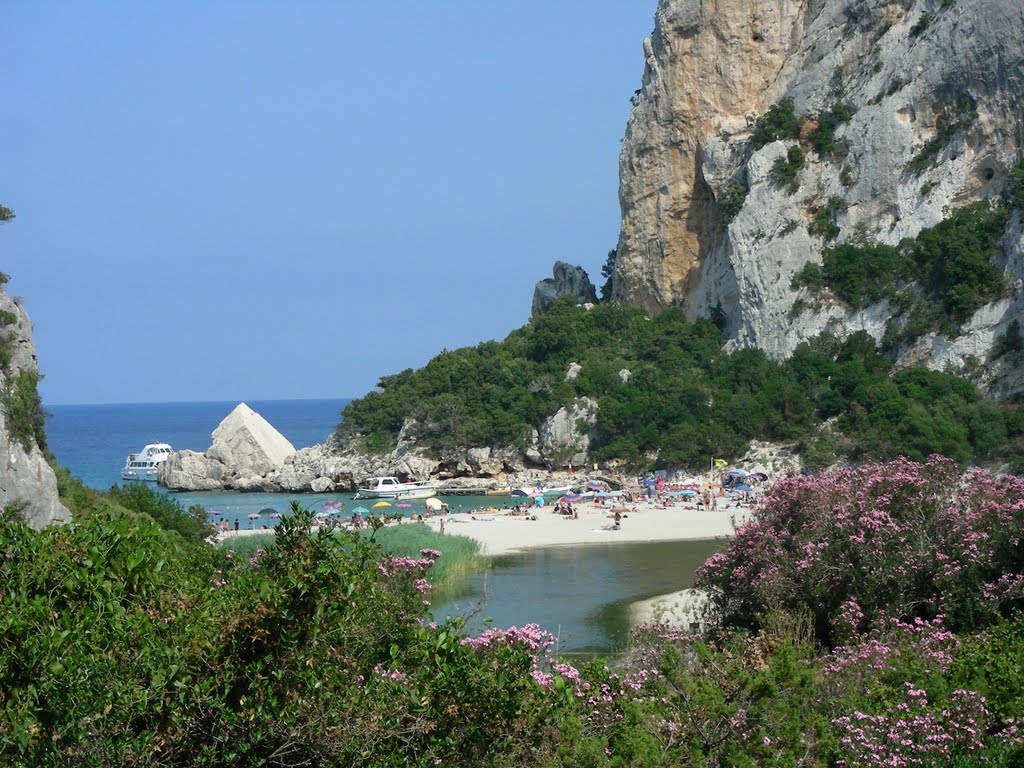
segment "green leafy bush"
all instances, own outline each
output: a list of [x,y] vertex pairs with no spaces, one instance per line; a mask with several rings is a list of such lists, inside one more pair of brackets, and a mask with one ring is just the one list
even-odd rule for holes
[[26,452],[30,451],[34,445],[44,452],[47,448],[45,429],[45,414],[37,387],[39,375],[29,370],[22,369],[9,376],[5,387],[0,394],[0,404],[2,404],[6,428],[11,437],[19,443]]
[[817,126],[807,136],[808,143],[822,156],[830,156],[835,154],[834,135],[837,128],[851,119],[855,112],[854,108],[845,102],[836,102],[831,108],[819,114],[817,118]]
[[1003,274],[994,264],[998,251],[998,245],[1010,213],[1004,208],[983,200],[956,210],[948,219],[920,233],[910,248],[910,254],[915,263],[919,281],[938,299],[949,317],[958,322],[964,322],[982,305],[998,298],[1003,289]]
[[798,139],[804,120],[796,115],[792,98],[786,97],[770,107],[767,113],[757,119],[754,124],[750,139],[752,147],[756,150],[776,140]]
[[719,206],[726,221],[732,221],[741,209],[749,191],[744,183],[736,179],[730,179],[726,184],[720,195],[719,201]]
[[804,165],[804,154],[799,146],[795,145],[789,148],[785,157],[776,158],[770,172],[770,177],[774,183],[785,188],[791,195],[799,189],[798,173]]
[[852,243],[843,243],[824,250],[822,254],[822,271],[825,282],[837,296],[856,308],[861,308],[869,304],[891,296],[901,283],[911,279],[913,262],[895,247],[880,244],[866,245],[856,245]]

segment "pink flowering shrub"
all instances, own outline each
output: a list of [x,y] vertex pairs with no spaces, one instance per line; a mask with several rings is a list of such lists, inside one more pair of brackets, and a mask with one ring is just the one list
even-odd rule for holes
[[805,477],[786,478],[775,485],[755,519],[739,529],[727,550],[709,558],[697,574],[697,586],[710,590],[724,625],[754,628],[769,610],[810,609],[817,638],[834,646],[893,618],[930,620],[943,614],[947,628],[956,632],[982,627],[1024,606],[1024,480],[977,471],[962,476],[951,460],[934,456],[923,464],[902,459]]

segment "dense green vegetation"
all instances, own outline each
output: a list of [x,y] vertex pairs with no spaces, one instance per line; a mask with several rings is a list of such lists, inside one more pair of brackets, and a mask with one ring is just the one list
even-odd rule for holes
[[785,188],[791,195],[799,189],[799,181],[798,177],[799,171],[803,168],[805,159],[804,154],[799,145],[790,146],[785,157],[779,157],[775,159],[770,172],[770,177],[775,184]]
[[10,436],[20,444],[27,453],[34,445],[45,451],[47,447],[45,431],[45,414],[37,387],[39,376],[32,371],[21,369],[12,375],[8,374],[6,385],[0,393],[0,403],[3,409],[4,422]]
[[744,183],[737,179],[730,179],[723,188],[718,202],[723,215],[728,222],[734,219],[741,209],[749,191]]
[[[792,442],[820,457],[885,458],[902,454],[922,459],[935,450],[960,460],[1015,457],[1024,427],[1015,410],[981,400],[967,382],[942,372],[912,370],[890,375],[889,364],[863,332],[841,343],[826,337],[800,347],[786,364],[775,363],[753,348],[726,355],[719,330],[709,321],[688,322],[679,310],[669,309],[653,317],[621,304],[600,304],[588,312],[565,299],[502,341],[441,353],[421,369],[383,378],[377,391],[347,405],[339,431],[346,439],[361,435],[371,450],[391,449],[406,418],[416,419],[406,434],[439,456],[456,447],[525,445],[531,430],[577,396],[595,399],[600,407],[590,452],[595,461],[620,462],[630,467],[705,467],[710,456],[740,456],[753,438]],[[861,283],[850,282],[851,299],[873,289],[884,282],[864,274]],[[565,371],[572,361],[583,366],[577,379],[565,381]],[[839,417],[831,432],[821,433],[821,421]],[[627,382],[618,375],[623,368],[631,372]]]
[[450,555],[428,547],[407,555],[388,554],[373,537],[311,528],[312,515],[296,505],[263,548],[244,557],[161,529],[146,515],[118,511],[107,495],[92,493],[72,525],[33,532],[6,509],[0,517],[0,761],[11,768],[74,766],[519,766],[764,766],[1021,765],[1024,744],[1018,724],[1024,716],[1024,624],[1020,621],[1024,481],[978,473],[961,478],[948,460],[933,460],[923,466],[904,461],[815,477],[785,479],[769,494],[764,509],[698,574],[702,583],[717,588],[718,620],[701,636],[654,625],[636,628],[631,648],[621,657],[576,664],[551,652],[555,637],[537,625],[490,629],[472,638],[457,620],[435,625],[426,610],[434,569]]

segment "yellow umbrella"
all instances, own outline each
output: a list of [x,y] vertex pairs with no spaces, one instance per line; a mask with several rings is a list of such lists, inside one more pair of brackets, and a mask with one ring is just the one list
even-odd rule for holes
[[391,504],[385,501],[381,501],[371,506],[375,509],[379,508],[383,508],[392,506]]

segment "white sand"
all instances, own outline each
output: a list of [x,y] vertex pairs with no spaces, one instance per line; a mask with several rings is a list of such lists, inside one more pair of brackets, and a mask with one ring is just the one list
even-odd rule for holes
[[[491,514],[460,512],[445,517],[445,533],[469,537],[480,542],[485,555],[493,556],[540,547],[576,544],[710,539],[730,536],[735,532],[734,519],[739,523],[746,519],[750,508],[725,507],[720,498],[718,510],[698,510],[691,505],[682,505],[661,509],[651,504],[638,503],[636,512],[629,512],[621,521],[619,530],[611,530],[614,520],[609,510],[582,503],[576,507],[580,519],[569,519],[553,513],[551,506],[538,508],[532,513],[538,520],[505,515],[503,509]],[[436,531],[439,527],[439,517],[426,521]]]

